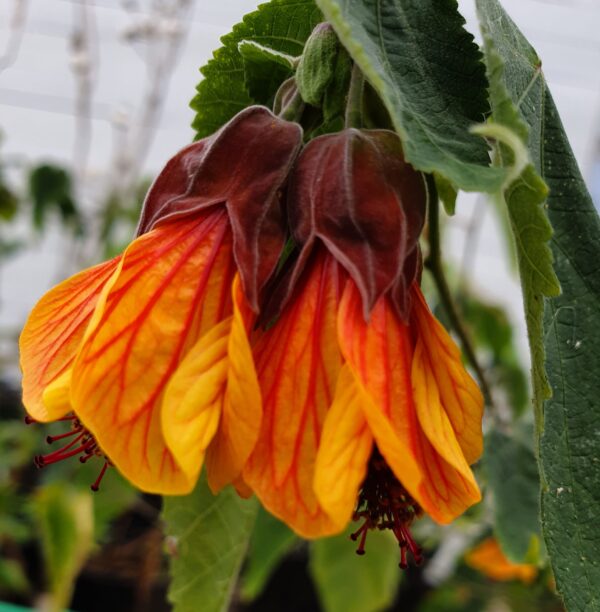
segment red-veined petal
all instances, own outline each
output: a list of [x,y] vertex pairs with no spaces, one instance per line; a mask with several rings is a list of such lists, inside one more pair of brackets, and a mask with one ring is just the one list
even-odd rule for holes
[[62,376],[64,378],[72,364],[103,287],[117,267],[120,258],[116,258],[82,271],[59,284],[44,295],[32,310],[20,336],[20,362],[22,371],[23,403],[30,415],[38,421],[50,421],[60,417],[70,410],[69,406],[62,401],[50,402],[49,408],[44,405],[43,396],[45,389]]
[[339,376],[334,400],[325,420],[315,467],[314,491],[322,507],[342,530],[348,522],[355,507],[359,489],[367,473],[367,467],[373,444],[373,437],[367,423],[361,403],[364,399],[363,394],[354,380],[354,376],[348,366],[343,366]]
[[234,312],[227,344],[227,377],[221,417],[217,433],[208,450],[206,461],[209,487],[216,493],[224,486],[235,480],[242,486],[241,473],[243,467],[255,446],[259,435],[262,416],[262,405],[261,394],[248,337],[255,318],[241,288],[240,277],[236,276],[233,287]]
[[231,313],[230,289],[234,274],[231,233],[225,209],[219,207],[202,214],[165,224],[136,239],[125,252],[120,273],[97,308],[74,366],[71,398],[74,409],[113,462],[133,484],[146,491],[169,494],[189,492],[193,485],[176,463],[163,438],[160,408],[166,384],[187,352],[200,337]]
[[343,354],[354,374],[356,380],[367,396],[364,403],[365,415],[380,451],[402,484],[432,518],[441,523],[448,523],[481,497],[473,475],[464,458],[459,470],[438,454],[422,431],[414,405],[411,378],[412,349],[409,328],[403,324],[385,298],[378,301],[373,310],[368,324],[364,321],[361,296],[353,283],[348,283],[341,302],[339,314],[339,336]]
[[450,426],[463,454],[470,465],[479,459],[483,450],[482,421],[484,401],[480,389],[463,365],[459,349],[447,332],[430,311],[418,286],[413,284],[413,315],[417,330],[417,338],[412,375],[415,392],[415,402],[420,422],[429,439],[441,455],[443,446],[448,448],[446,430]]
[[341,364],[341,357],[336,337],[335,324],[339,295],[340,269],[333,259],[322,250],[307,267],[294,297],[275,324],[258,338],[253,350],[263,401],[263,420],[258,443],[244,470],[244,478],[258,496],[265,507],[304,537],[316,537],[338,530],[337,526],[320,508],[313,490],[314,466],[324,420],[332,400]]

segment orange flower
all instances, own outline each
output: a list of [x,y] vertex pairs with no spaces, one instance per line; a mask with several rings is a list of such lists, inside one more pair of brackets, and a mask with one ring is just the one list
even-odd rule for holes
[[522,564],[514,563],[507,559],[500,547],[497,541],[493,536],[483,541],[465,556],[465,562],[471,567],[477,570],[492,580],[500,581],[519,580],[527,584],[534,581],[538,573],[537,566],[530,564]]
[[82,462],[97,454],[106,458],[102,473],[111,462],[133,483],[145,491],[172,494],[191,491],[206,457],[210,484],[216,490],[237,478],[257,438],[261,415],[261,402],[246,331],[252,325],[265,283],[276,265],[285,241],[285,226],[280,203],[280,193],[301,143],[301,127],[279,119],[265,108],[251,106],[211,137],[189,146],[169,161],[147,195],[138,235],[121,256],[77,274],[48,292],[33,309],[20,339],[24,405],[35,421],[72,420],[72,432],[50,439],[71,438],[64,448],[36,460],[40,466],[80,453]]
[[402,545],[403,565],[409,548],[417,560],[421,554],[407,531],[411,520],[423,510],[439,523],[448,523],[481,498],[470,465],[479,458],[482,448],[481,424],[483,401],[480,391],[463,366],[458,348],[429,310],[417,284],[419,264],[418,239],[423,224],[426,195],[422,177],[403,161],[400,142],[393,132],[348,130],[312,140],[301,153],[290,181],[288,206],[293,236],[302,248],[268,303],[261,320],[276,322],[252,338],[254,359],[263,400],[263,419],[257,444],[244,469],[244,478],[268,509],[305,537],[317,537],[341,531],[352,517],[365,520],[355,537],[360,537],[359,553],[363,552],[367,529],[390,527]]

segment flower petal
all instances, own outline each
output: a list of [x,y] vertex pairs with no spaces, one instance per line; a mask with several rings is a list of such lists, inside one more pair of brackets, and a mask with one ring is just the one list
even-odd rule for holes
[[122,269],[107,293],[104,303],[100,302],[74,366],[71,398],[74,409],[114,463],[133,484],[146,491],[169,494],[188,492],[194,484],[183,473],[165,444],[161,428],[160,408],[165,387],[185,355],[200,337],[231,313],[230,289],[235,269],[232,254],[231,234],[225,210],[219,206],[201,214],[163,225],[135,240],[123,255]]
[[341,269],[322,249],[309,264],[295,295],[275,325],[259,336],[253,350],[263,401],[263,421],[258,442],[244,470],[244,478],[258,496],[265,507],[304,537],[315,537],[338,531],[337,525],[321,510],[313,489],[314,467],[325,415],[331,403],[341,364],[341,357],[335,333],[335,320],[338,302]]
[[482,419],[484,402],[482,394],[476,383],[463,366],[459,349],[444,328],[430,311],[418,286],[412,286],[414,320],[418,330],[413,369],[413,387],[421,392],[415,394],[415,401],[420,422],[429,439],[441,454],[442,447],[449,448],[447,444],[447,436],[442,430],[450,425],[467,462],[471,464],[478,460],[483,450]]
[[218,431],[208,450],[206,459],[208,479],[208,483],[212,491],[216,493],[224,486],[235,480],[242,484],[241,475],[242,469],[255,446],[259,436],[262,414],[262,405],[261,394],[248,337],[255,318],[241,290],[240,278],[237,274],[233,286],[234,314],[232,318],[227,345],[227,367],[226,390],[224,394],[221,418]]
[[364,402],[364,397],[354,380],[354,376],[348,367],[344,365],[339,376],[334,401],[326,417],[316,461],[314,487],[316,495],[322,507],[342,530],[349,521],[356,504],[359,489],[366,475],[369,458],[372,451],[373,437],[366,421],[361,403]]
[[538,573],[537,566],[530,564],[519,564],[509,561],[504,554],[495,538],[491,537],[482,542],[465,556],[465,562],[471,567],[479,571],[493,580],[502,581],[506,581],[517,579],[527,584],[533,582]]
[[59,418],[69,411],[70,407],[62,402],[53,403],[52,407],[45,407],[42,397],[46,388],[69,369],[72,364],[103,287],[118,266],[119,258],[111,260],[85,270],[64,281],[45,294],[32,310],[22,332],[19,342],[24,406],[32,417],[39,421],[49,421]]
[[210,330],[194,345],[180,364],[167,385],[161,409],[162,430],[166,444],[191,483],[196,481],[202,467],[207,449],[218,429],[227,377],[227,347],[232,317],[228,317]]
[[342,352],[358,383],[367,396],[364,403],[365,415],[380,451],[402,484],[432,518],[441,523],[448,523],[481,497],[472,472],[464,460],[460,471],[438,454],[421,429],[413,400],[411,373],[412,351],[409,328],[400,321],[391,304],[385,299],[377,301],[368,324],[363,319],[361,296],[353,283],[348,283],[341,301],[338,323],[338,331]]

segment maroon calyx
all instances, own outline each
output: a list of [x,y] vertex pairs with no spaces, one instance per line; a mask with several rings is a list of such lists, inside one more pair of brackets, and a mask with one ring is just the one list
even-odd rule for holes
[[[90,488],[95,492],[99,490],[101,482],[107,470],[112,464],[108,458],[99,447],[93,435],[81,422],[76,415],[69,415],[57,420],[70,423],[70,429],[64,433],[53,436],[47,436],[46,441],[50,446],[56,442],[63,441],[64,445],[58,449],[45,455],[38,455],[34,457],[35,466],[40,469],[63,460],[78,456],[81,463],[85,463],[94,457],[101,459],[103,464],[98,476]],[[28,415],[25,419],[26,424],[37,423]]]
[[424,224],[427,198],[423,175],[404,160],[400,138],[389,130],[360,130],[352,128],[338,133],[321,136],[310,141],[301,152],[292,172],[288,189],[288,212],[292,236],[300,250],[276,283],[271,284],[271,295],[264,309],[263,322],[278,315],[290,298],[315,249],[325,247],[348,272],[360,291],[366,320],[378,299],[387,294],[400,319],[407,321],[410,313],[409,288],[420,272],[420,260],[418,240]]
[[422,510],[397,479],[376,447],[370,458],[367,475],[360,490],[356,509],[353,516],[354,521],[364,521],[359,529],[350,536],[353,541],[360,541],[356,551],[357,555],[364,555],[367,535],[369,530],[381,530],[388,529],[392,531],[398,542],[400,549],[400,558],[399,567],[406,570],[408,566],[408,555],[412,556],[414,563],[418,565],[423,561],[422,549],[417,545],[412,536],[409,528],[414,519],[422,516]]
[[183,149],[169,160],[150,188],[143,206],[137,233],[141,235],[160,225],[185,216],[203,214],[206,209],[219,205],[226,207],[233,235],[233,250],[245,295],[252,309],[258,313],[261,291],[276,267],[287,237],[287,224],[283,209],[284,194],[289,173],[301,147],[303,134],[301,126],[278,117],[265,107],[251,106],[240,112],[214,134]]

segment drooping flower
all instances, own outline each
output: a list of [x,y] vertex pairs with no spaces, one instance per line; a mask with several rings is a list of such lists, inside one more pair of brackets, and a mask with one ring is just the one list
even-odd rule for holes
[[519,580],[526,584],[533,582],[537,576],[538,570],[536,566],[532,564],[520,563],[515,563],[509,560],[502,551],[496,538],[491,537],[484,540],[465,556],[465,562],[471,567],[479,571],[492,580],[501,581]]
[[420,554],[407,529],[413,519],[424,511],[439,523],[447,523],[481,498],[470,465],[480,457],[482,446],[481,424],[483,401],[479,389],[463,366],[458,348],[427,307],[418,284],[420,261],[418,239],[424,222],[426,191],[422,176],[404,162],[399,138],[385,130],[361,131],[352,129],[314,139],[302,151],[294,169],[288,192],[288,208],[293,237],[301,249],[261,315],[267,331],[257,332],[252,342],[255,365],[263,399],[263,418],[258,441],[244,469],[244,478],[267,508],[305,537],[318,537],[342,530],[352,517],[365,521],[355,536],[361,538],[358,552],[363,552],[367,529],[390,527],[401,543],[405,565],[407,547],[417,559]]
[[37,421],[70,420],[73,429],[59,438],[69,440],[64,448],[37,459],[39,466],[79,453],[83,462],[97,454],[106,458],[102,473],[111,462],[134,484],[146,491],[170,494],[185,493],[193,488],[204,460],[208,466],[209,483],[215,491],[237,478],[256,440],[261,418],[261,400],[247,340],[248,329],[252,326],[264,286],[275,267],[287,235],[280,201],[287,176],[301,144],[302,128],[278,118],[265,108],[250,106],[215,134],[186,148],[169,161],[153,185],[144,204],[138,235],[121,256],[75,275],[48,292],[33,309],[20,338],[24,404],[30,416]]

